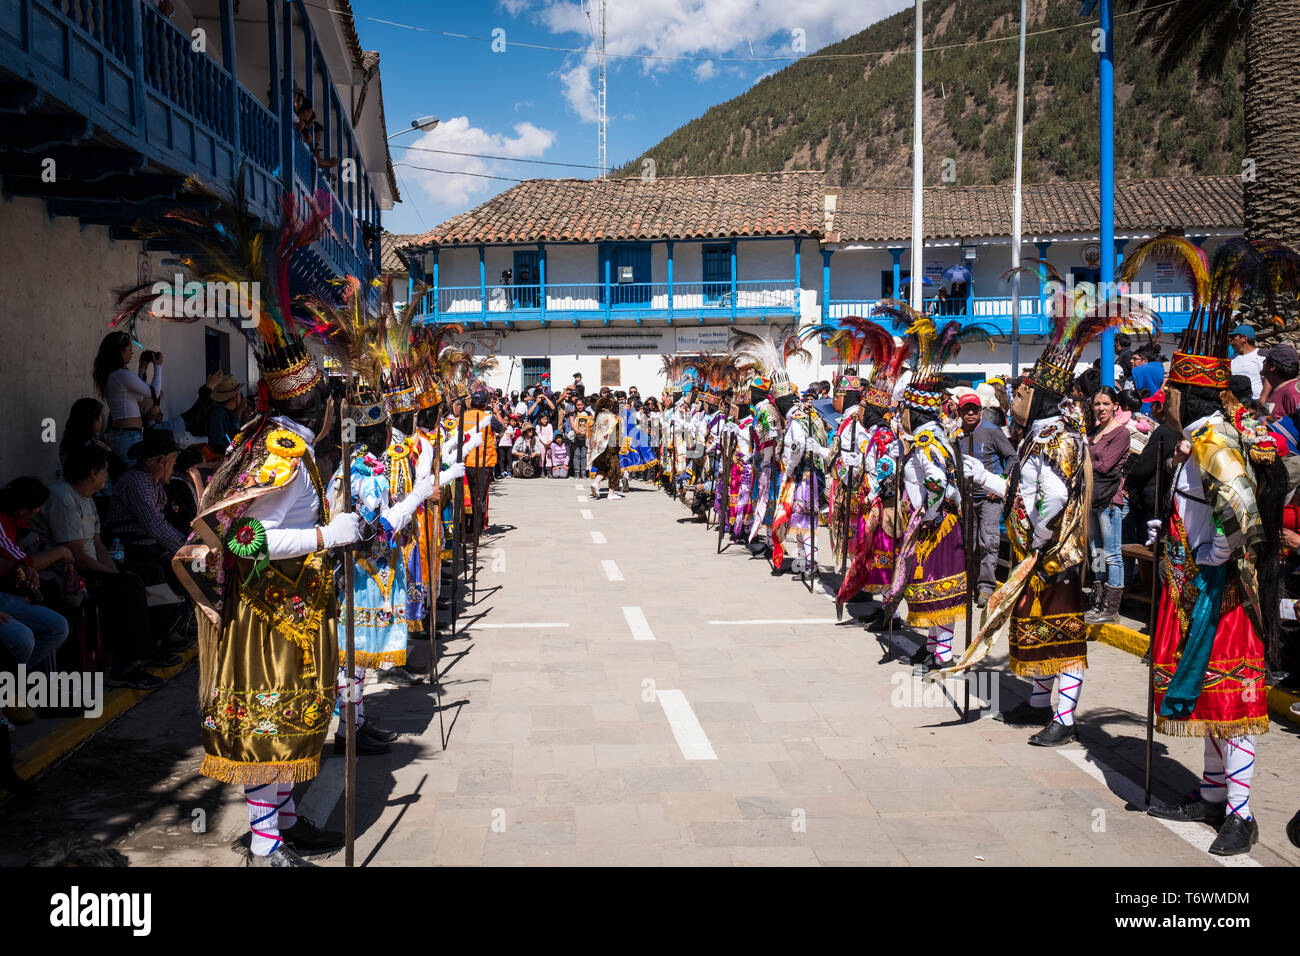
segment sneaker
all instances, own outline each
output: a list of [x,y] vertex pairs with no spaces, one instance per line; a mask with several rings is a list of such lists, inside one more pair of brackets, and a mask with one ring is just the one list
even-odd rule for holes
[[111,687],[126,687],[139,690],[150,690],[158,688],[164,683],[163,679],[149,672],[141,665],[137,664],[129,670],[120,672],[116,670],[110,672],[107,678],[107,684]]
[[607,498],[610,500],[620,500],[624,498],[624,495],[616,492],[609,492]]

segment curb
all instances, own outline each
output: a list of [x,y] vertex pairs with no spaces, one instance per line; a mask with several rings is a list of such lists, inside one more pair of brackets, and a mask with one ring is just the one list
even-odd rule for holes
[[[13,766],[20,776],[30,780],[82,745],[141,701],[163,687],[152,690],[136,690],[128,688],[113,688],[106,693],[102,713],[96,718],[67,718],[13,755]],[[153,671],[167,683],[187,668],[197,657],[197,647],[191,647],[181,653],[182,661],[172,667]]]
[[[1088,625],[1088,639],[1098,641],[1138,657],[1144,656],[1147,652],[1150,640],[1147,636],[1122,624],[1110,623]],[[1300,701],[1300,693],[1275,686],[1268,686],[1267,691],[1268,712],[1271,718],[1293,728],[1300,729],[1300,716],[1292,712],[1291,707]]]

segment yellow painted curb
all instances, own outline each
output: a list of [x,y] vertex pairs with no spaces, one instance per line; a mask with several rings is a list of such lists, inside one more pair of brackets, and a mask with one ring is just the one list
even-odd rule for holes
[[[24,779],[31,779],[80,746],[113,721],[160,688],[148,691],[125,688],[113,688],[106,693],[102,713],[96,718],[67,718],[14,755],[14,768]],[[153,672],[166,681],[181,673],[197,656],[197,648],[190,648],[182,653],[182,662],[174,666]]]
[[[1149,637],[1117,622],[1088,625],[1089,637],[1138,657],[1144,656],[1148,651]],[[1267,692],[1268,712],[1273,719],[1300,729],[1300,716],[1291,711],[1291,705],[1300,702],[1300,695],[1293,691],[1269,685]]]

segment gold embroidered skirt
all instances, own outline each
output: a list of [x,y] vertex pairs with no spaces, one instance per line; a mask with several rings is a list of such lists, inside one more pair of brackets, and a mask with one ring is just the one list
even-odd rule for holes
[[271,628],[231,587],[228,595],[221,634],[200,615],[200,687],[215,687],[202,703],[202,736],[205,755],[200,773],[233,784],[291,783],[312,779],[317,773],[334,706],[339,655],[336,634],[337,609],[332,597],[313,645],[309,666],[301,649]]

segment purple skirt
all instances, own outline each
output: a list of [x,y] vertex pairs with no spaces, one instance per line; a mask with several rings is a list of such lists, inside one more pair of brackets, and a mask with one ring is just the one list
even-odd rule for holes
[[909,580],[903,595],[908,605],[908,626],[913,627],[948,626],[965,613],[966,587],[966,558],[960,523],[954,516],[945,516],[945,520],[928,533],[919,535],[917,546],[910,565]]

